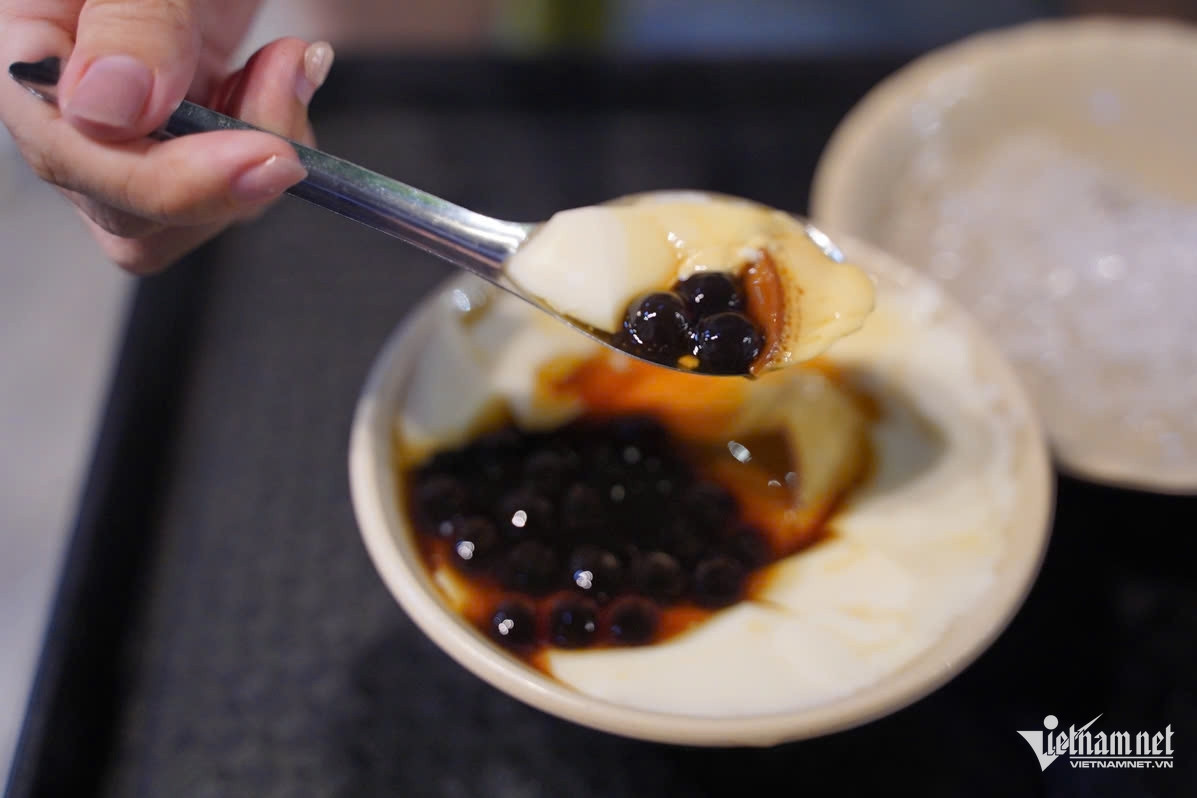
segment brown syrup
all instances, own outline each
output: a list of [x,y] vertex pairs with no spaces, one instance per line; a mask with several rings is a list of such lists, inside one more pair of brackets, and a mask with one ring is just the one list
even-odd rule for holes
[[[765,566],[816,543],[828,533],[827,522],[851,485],[795,513],[793,483],[801,478],[788,440],[780,430],[763,430],[735,441],[752,455],[745,463],[735,456],[724,431],[750,383],[709,379],[600,355],[565,369],[550,362],[542,369],[540,391],[580,400],[585,410],[577,420],[548,432],[527,432],[506,421],[458,449],[440,452],[404,475],[403,487],[423,558],[431,573],[454,574],[460,612],[487,636],[546,672],[545,655],[552,648],[594,648],[655,643],[675,636],[755,592]],[[858,478],[863,475],[869,458],[861,456]]]

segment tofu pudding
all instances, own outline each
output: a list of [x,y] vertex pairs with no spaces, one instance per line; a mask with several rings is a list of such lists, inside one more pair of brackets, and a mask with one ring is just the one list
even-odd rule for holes
[[394,413],[394,492],[418,555],[441,601],[494,647],[579,693],[630,709],[701,718],[729,718],[791,712],[827,704],[893,677],[934,647],[995,585],[1020,513],[1042,523],[1047,462],[1025,402],[992,372],[992,358],[935,287],[922,282],[886,281],[871,316],[851,335],[801,351],[804,364],[738,382],[668,371],[616,353],[515,298],[460,280],[421,316],[426,331]]
[[504,266],[513,284],[618,348],[650,361],[707,374],[755,375],[814,358],[837,339],[858,329],[873,307],[873,285],[861,270],[840,260],[818,235],[789,214],[741,199],[691,192],[659,192],[628,197],[608,204],[562,211],[538,229]]

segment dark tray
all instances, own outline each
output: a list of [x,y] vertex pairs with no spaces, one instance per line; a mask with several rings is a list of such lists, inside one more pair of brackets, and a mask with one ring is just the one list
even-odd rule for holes
[[[769,750],[702,750],[635,742],[580,728],[522,705],[473,678],[423,637],[384,590],[359,541],[347,492],[346,455],[350,415],[369,366],[392,326],[450,270],[427,255],[290,199],[259,222],[233,231],[163,276],[144,281],[137,294],[9,788],[10,796],[571,796],[865,793],[1077,796],[1190,794],[1197,783],[1197,579],[1197,502],[1102,489],[1062,478],[1053,542],[1039,582],[1012,626],[980,660],[950,685],[911,707],[860,729]],[[482,211],[514,218],[543,218],[552,210],[646,189],[693,186],[747,196],[802,211],[814,163],[829,133],[848,108],[900,58],[869,63],[607,64],[396,61],[340,64],[316,107],[324,147]],[[1048,713],[1078,725],[1103,712],[1098,728],[1135,731],[1174,727],[1175,770],[1096,771],[1057,762],[1044,772],[1016,730],[1039,730]]]

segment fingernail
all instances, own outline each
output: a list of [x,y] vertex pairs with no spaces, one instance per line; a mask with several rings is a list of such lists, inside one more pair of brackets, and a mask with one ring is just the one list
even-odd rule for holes
[[296,94],[302,105],[307,106],[311,101],[315,93],[326,80],[335,58],[334,52],[330,44],[326,42],[318,42],[310,45],[305,51],[303,59],[303,67],[297,78],[296,87]]
[[135,58],[125,55],[112,55],[97,59],[88,67],[64,108],[66,115],[106,128],[122,129],[133,125],[140,116],[152,91],[154,78],[149,68]]
[[244,203],[258,202],[279,196],[287,189],[307,176],[307,170],[295,160],[275,155],[243,172],[233,183],[232,191],[236,199]]

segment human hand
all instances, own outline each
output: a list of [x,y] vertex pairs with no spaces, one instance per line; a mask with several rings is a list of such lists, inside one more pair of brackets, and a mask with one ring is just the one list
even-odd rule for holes
[[[253,0],[0,0],[0,66],[58,55],[64,61],[59,110],[37,101],[13,81],[0,79],[0,121],[9,129],[23,156],[41,178],[59,187],[76,204],[105,253],[120,266],[139,275],[159,270],[232,223],[255,215],[306,174],[291,146],[278,136],[313,145],[306,107],[332,65],[332,48],[287,37],[260,49],[241,70],[229,73],[227,62],[246,31],[257,5]],[[219,131],[159,142],[144,137],[162,124],[185,97],[271,132]]]

